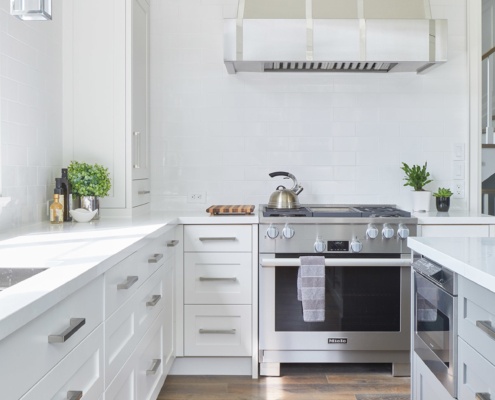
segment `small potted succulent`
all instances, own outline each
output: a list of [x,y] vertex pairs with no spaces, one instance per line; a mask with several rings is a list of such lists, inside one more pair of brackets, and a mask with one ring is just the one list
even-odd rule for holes
[[68,178],[72,188],[73,195],[80,197],[80,207],[91,211],[98,210],[94,218],[92,219],[99,219],[99,198],[107,196],[110,190],[111,186],[108,169],[98,164],[93,164],[81,163],[76,161],[72,161],[68,167]]
[[431,192],[424,189],[427,184],[433,181],[430,177],[430,174],[427,170],[427,161],[423,166],[415,165],[410,166],[403,162],[401,168],[406,175],[404,179],[406,182],[403,186],[410,186],[414,189],[413,194],[413,211],[429,211],[430,205]]
[[449,210],[450,206],[450,198],[453,194],[453,192],[448,188],[439,188],[433,195],[436,199],[436,205],[437,211],[442,212],[446,212]]

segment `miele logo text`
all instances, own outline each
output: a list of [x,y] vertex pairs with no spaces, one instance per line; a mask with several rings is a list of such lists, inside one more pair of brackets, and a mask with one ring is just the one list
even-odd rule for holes
[[347,338],[328,338],[328,344],[347,344]]

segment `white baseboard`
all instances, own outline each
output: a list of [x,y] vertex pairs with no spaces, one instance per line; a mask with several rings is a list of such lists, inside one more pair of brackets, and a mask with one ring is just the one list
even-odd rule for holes
[[177,357],[174,362],[170,371],[169,375],[245,375],[252,376],[252,361],[250,357]]

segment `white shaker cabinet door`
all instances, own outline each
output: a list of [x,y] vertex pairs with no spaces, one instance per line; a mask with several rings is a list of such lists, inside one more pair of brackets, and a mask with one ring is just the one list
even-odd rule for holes
[[82,397],[86,400],[97,400],[101,398],[104,390],[103,373],[103,326],[101,325],[71,352],[54,368],[33,387],[21,400],[77,399]]
[[148,157],[149,151],[149,85],[148,81],[149,77],[149,5],[143,0],[132,0],[132,25],[131,29],[132,35],[131,45],[132,63],[132,90],[131,94],[132,116],[132,179],[143,179],[149,177],[149,161]]

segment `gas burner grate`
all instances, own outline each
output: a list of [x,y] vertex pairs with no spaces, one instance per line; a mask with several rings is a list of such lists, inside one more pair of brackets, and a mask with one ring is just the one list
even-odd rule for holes
[[398,218],[403,217],[412,217],[410,212],[393,207],[387,206],[358,206],[354,207],[361,212],[363,217],[390,217],[390,218],[394,217]]

